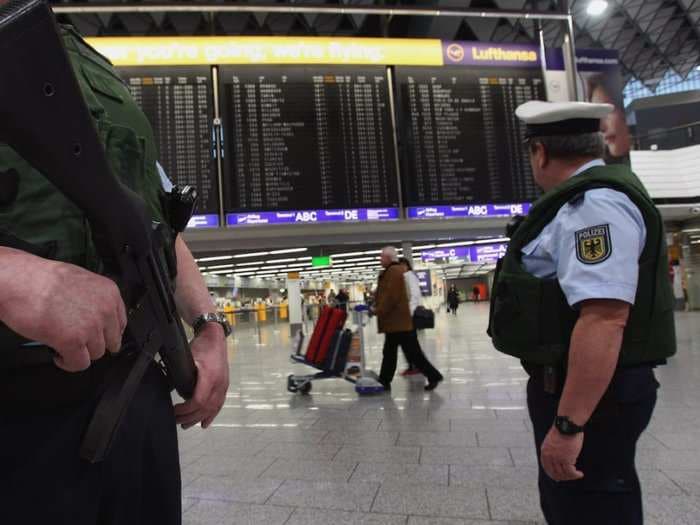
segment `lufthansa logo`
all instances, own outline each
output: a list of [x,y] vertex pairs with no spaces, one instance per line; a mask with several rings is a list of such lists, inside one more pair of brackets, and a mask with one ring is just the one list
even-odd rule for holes
[[453,43],[448,46],[446,52],[449,59],[454,62],[461,62],[465,56],[465,52],[463,47],[457,43]]

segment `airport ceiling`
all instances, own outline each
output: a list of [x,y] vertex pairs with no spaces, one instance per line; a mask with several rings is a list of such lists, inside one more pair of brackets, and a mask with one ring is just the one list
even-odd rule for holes
[[[337,280],[343,282],[361,281],[370,282],[376,280],[380,268],[380,253],[384,245],[367,243],[343,245],[261,249],[195,254],[197,264],[204,275],[234,276],[274,280],[284,280],[289,272],[299,272],[304,280]],[[474,263],[456,258],[423,262],[421,267],[433,269],[448,279],[465,278],[483,275],[496,268],[492,260]],[[507,240],[501,237],[486,239],[471,239],[412,243],[412,254],[414,261],[422,259],[421,255],[428,250],[438,250],[447,251],[451,248],[478,245],[503,243]],[[332,266],[314,268],[313,257],[329,256],[332,261]],[[403,249],[395,243],[399,255],[403,255]]]
[[[536,42],[535,21],[526,19],[405,16],[391,16],[364,14],[330,14],[267,12],[209,12],[206,6],[303,6],[436,9],[560,12],[561,0],[381,0],[272,1],[268,0],[191,2],[123,1],[88,0],[80,2],[54,0],[50,2],[64,8],[107,8],[99,13],[61,14],[62,20],[73,24],[86,35],[293,35],[418,37],[499,42]],[[578,47],[618,49],[621,56],[625,81],[636,78],[653,90],[670,69],[684,77],[700,64],[700,0],[609,0],[609,6],[603,15],[594,17],[585,13],[590,0],[571,0],[570,5],[576,28],[576,43]],[[564,34],[563,22],[550,20],[542,23],[547,46],[560,45]],[[202,12],[173,12],[157,11],[153,6],[202,4]],[[109,13],[110,6],[136,6],[140,11]]]

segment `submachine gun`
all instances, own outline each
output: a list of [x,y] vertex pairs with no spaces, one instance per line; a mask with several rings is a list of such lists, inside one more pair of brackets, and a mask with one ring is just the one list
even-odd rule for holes
[[101,461],[109,449],[124,414],[144,374],[158,353],[173,384],[181,397],[190,398],[193,394],[197,378],[196,368],[181,320],[176,310],[168,264],[163,252],[166,232],[152,222],[147,206],[141,198],[121,183],[111,171],[102,145],[76,79],[52,12],[44,0],[0,0],[0,141],[8,144],[84,212],[91,228],[92,238],[106,274],[114,279],[119,287],[128,312],[128,324],[125,337],[137,350],[133,359],[116,358],[115,369],[122,367],[121,381],[109,381],[86,433],[80,456],[91,462]]

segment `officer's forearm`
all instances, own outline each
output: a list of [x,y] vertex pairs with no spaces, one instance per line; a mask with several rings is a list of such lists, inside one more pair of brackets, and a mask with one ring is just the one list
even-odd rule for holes
[[177,237],[176,248],[178,272],[176,282],[176,289],[175,298],[178,310],[182,318],[190,325],[196,317],[204,313],[214,311],[215,307],[199,269],[189,249],[180,236]]
[[41,282],[52,262],[20,250],[12,248],[0,246],[0,321],[6,321],[7,316],[15,306],[23,294],[32,293],[41,290]]
[[557,414],[567,416],[576,424],[581,425],[587,422],[609,385],[617,365],[624,331],[629,312],[629,305],[621,301],[611,300],[593,300],[584,302],[581,306],[581,314],[573,332],[570,345],[567,378]]

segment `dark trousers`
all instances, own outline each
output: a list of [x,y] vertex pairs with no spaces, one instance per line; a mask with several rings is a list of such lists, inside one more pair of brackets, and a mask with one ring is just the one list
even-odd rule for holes
[[82,438],[95,406],[95,400],[49,410],[4,414],[0,420],[0,510],[2,523],[30,525],[58,524],[89,525],[179,525],[181,521],[181,487],[176,427],[169,389],[163,374],[154,365],[147,373],[127,412],[110,454],[102,463],[92,465],[78,458]]
[[643,517],[640,482],[635,467],[636,443],[649,422],[656,402],[656,390],[658,386],[651,367],[618,370],[609,388],[586,427],[582,452],[576,465],[584,474],[584,479],[557,483],[547,476],[539,462],[541,446],[556,417],[560,394],[545,394],[541,368],[531,370],[527,390],[529,412],[533,424],[539,468],[539,486],[541,506],[548,525],[642,525]]
[[425,375],[429,382],[433,382],[442,378],[440,372],[428,361],[421,348],[417,336],[417,332],[414,330],[409,332],[386,333],[385,337],[385,341],[383,349],[383,358],[379,377],[381,382],[386,385],[391,383],[396,371],[398,355],[398,347],[401,346],[405,354],[408,361]]

